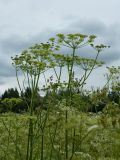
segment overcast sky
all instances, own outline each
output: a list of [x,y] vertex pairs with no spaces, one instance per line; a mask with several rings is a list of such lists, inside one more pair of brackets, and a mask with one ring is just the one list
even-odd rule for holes
[[[0,93],[3,93],[4,90],[11,87],[16,87],[17,85],[15,77],[15,73],[13,68],[11,64],[11,57],[32,45],[32,44],[41,42],[42,41],[46,41],[57,33],[73,33],[94,34],[98,36],[98,40],[100,43],[104,43],[111,46],[111,48],[103,52],[100,58],[105,61],[107,66],[116,65],[114,66],[120,65],[120,49],[119,45],[120,33],[120,0],[43,0],[0,0]],[[104,83],[102,81],[103,79],[103,75],[106,71],[104,66],[100,69],[95,71],[89,81],[93,85],[98,86]]]

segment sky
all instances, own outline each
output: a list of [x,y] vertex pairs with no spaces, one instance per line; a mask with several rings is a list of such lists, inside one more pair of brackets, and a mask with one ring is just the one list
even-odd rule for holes
[[[106,44],[111,46],[111,48],[106,50],[101,54],[100,59],[104,61],[107,64],[93,72],[92,76],[88,80],[89,85],[97,87],[104,84],[104,80],[103,76],[106,72],[106,66],[116,66],[120,65],[120,49],[119,45],[120,33],[120,17],[119,19],[120,11],[120,0],[43,0],[0,0],[0,94],[2,94],[6,88],[17,87],[17,84],[15,75],[15,71],[12,65],[11,57],[21,53],[25,49],[36,43],[47,41],[51,37],[58,33],[75,33],[90,34],[94,34],[98,37],[97,42]],[[80,54],[87,56],[88,48]]]

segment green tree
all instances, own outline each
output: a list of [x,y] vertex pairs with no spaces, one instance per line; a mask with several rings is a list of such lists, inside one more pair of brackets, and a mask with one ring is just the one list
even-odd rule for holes
[[22,99],[18,98],[5,98],[1,101],[1,105],[2,104],[0,109],[2,113],[3,112],[15,112],[19,113],[26,108],[22,107],[24,106],[23,103]]
[[15,89],[13,88],[8,88],[10,89],[6,90],[5,91],[2,95],[2,99],[9,98],[19,98],[19,93],[16,87]]

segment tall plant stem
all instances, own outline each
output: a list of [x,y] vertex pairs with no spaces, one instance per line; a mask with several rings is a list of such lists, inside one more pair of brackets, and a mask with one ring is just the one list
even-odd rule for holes
[[44,144],[44,130],[42,130],[41,137],[41,159],[39,160],[43,160],[43,152],[44,146],[43,148]]
[[[73,48],[72,60],[70,69],[68,75],[69,73],[68,87],[68,91],[70,95],[70,96],[66,102],[68,102],[66,104],[66,106],[69,104],[68,101],[70,101],[70,106],[71,106],[72,92],[72,88],[71,84],[73,76],[73,70],[74,62],[75,52],[76,48],[73,47],[72,50]],[[65,128],[65,156],[66,160],[68,159],[68,130],[69,129]],[[66,108],[65,115],[65,122],[67,128],[68,115],[68,112]]]
[[[65,129],[65,156],[66,160],[68,159],[68,131],[69,130]],[[65,116],[65,122],[67,128],[67,121],[68,115],[68,111],[66,109]]]

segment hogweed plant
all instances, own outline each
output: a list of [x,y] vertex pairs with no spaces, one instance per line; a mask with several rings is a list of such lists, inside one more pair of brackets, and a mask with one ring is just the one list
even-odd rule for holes
[[[25,89],[25,82],[31,90],[30,100],[30,104],[28,104],[28,109],[30,116],[33,116],[34,114],[34,109],[35,107],[34,100],[36,96],[39,83],[39,81],[41,74],[42,74],[52,66],[52,64],[50,60],[50,56],[54,49],[56,50],[58,48],[51,44],[47,43],[45,44],[41,43],[40,45],[36,45],[25,51],[23,51],[21,55],[11,59],[13,59],[13,64],[15,67],[16,71],[16,75],[18,83],[20,90]],[[32,160],[33,158],[33,153],[34,147],[33,149],[34,133],[34,123],[32,118],[30,118],[29,121],[28,137],[28,141],[26,155],[26,160]],[[21,71],[24,77],[22,88],[19,81],[18,72]],[[41,149],[41,160],[43,159],[43,138],[42,136]],[[41,127],[42,135],[43,137],[43,128],[45,127]],[[40,115],[40,120],[41,118],[41,113]]]
[[[30,103],[23,97],[27,104],[28,108],[28,113],[25,117],[26,122],[25,137],[27,140],[24,145],[24,159],[21,155],[21,151],[23,151],[18,143],[19,136],[19,130],[16,126],[16,141],[15,139],[16,153],[14,159],[37,160],[64,160],[62,159],[69,160],[86,159],[91,159],[90,154],[84,153],[84,148],[88,147],[87,142],[88,140],[89,145],[93,146],[90,141],[92,133],[96,133],[96,138],[99,131],[97,121],[93,124],[86,114],[79,111],[77,104],[77,99],[79,94],[83,90],[87,80],[91,74],[93,70],[98,67],[102,66],[103,62],[98,60],[99,56],[103,49],[109,47],[102,44],[100,45],[95,45],[94,42],[96,38],[95,35],[71,34],[66,35],[62,34],[57,34],[55,38],[50,38],[48,42],[34,45],[27,50],[23,51],[21,55],[17,55],[13,58],[12,56],[13,64],[15,68],[18,85],[21,92],[29,87],[32,93],[29,95]],[[82,57],[79,53],[80,49],[88,46],[94,48],[92,49],[96,51],[95,58],[90,58]],[[40,107],[35,106],[35,100],[38,93],[38,89],[45,92],[43,103]],[[70,53],[62,53],[63,47],[67,47]],[[61,78],[66,74],[68,78],[64,82]],[[45,81],[44,87],[40,82],[43,76]],[[48,78],[47,73],[52,71],[52,75]],[[19,74],[23,76],[23,81],[20,80]],[[56,98],[60,93],[63,93],[62,99],[60,96]],[[91,155],[97,152],[91,150]],[[45,108],[41,106],[44,104]],[[66,73],[63,73],[65,69]],[[79,73],[79,76],[76,74]],[[10,133],[10,130],[7,131]],[[3,122],[6,127],[5,123]]]
[[[68,79],[67,86],[66,88],[69,94],[66,100],[66,104],[65,119],[65,123],[67,127],[68,115],[67,106],[71,107],[73,105],[71,105],[73,93],[73,88],[77,88],[78,89],[76,90],[81,90],[83,87],[86,81],[90,75],[94,68],[101,66],[104,63],[102,62],[98,62],[98,57],[103,48],[104,48],[108,47],[104,45],[98,45],[96,46],[93,44],[96,37],[97,36],[91,35],[89,36],[81,34],[70,34],[66,35],[62,34],[58,34],[56,40],[55,38],[51,38],[50,41],[55,42],[57,42],[60,46],[64,46],[69,48],[70,50],[71,48],[71,53],[69,53],[60,59],[58,55],[58,58],[56,54],[56,56],[61,62],[59,68],[60,66],[60,72],[59,76],[56,74],[58,81],[61,79],[57,77],[60,77],[61,75],[61,70],[64,64],[65,66],[66,64],[68,75]],[[77,50],[78,50],[83,47],[87,47],[85,46],[90,46],[94,48],[95,49],[97,53],[95,59],[81,58],[81,55],[77,54]],[[76,69],[75,71],[75,66],[79,66],[78,67],[83,69],[84,70],[84,74],[82,76],[79,81],[75,82],[75,75]],[[66,128],[65,131],[65,159],[68,159],[69,155],[68,150],[68,132]],[[75,153],[74,149],[73,149],[71,158],[72,156],[73,158],[74,151]],[[77,72],[78,72],[80,73],[81,72],[77,70]],[[75,133],[75,128],[73,132]],[[54,72],[56,73],[56,71]],[[55,68],[54,69],[55,71]],[[77,87],[76,86],[77,84]],[[73,145],[74,147],[74,144]]]

